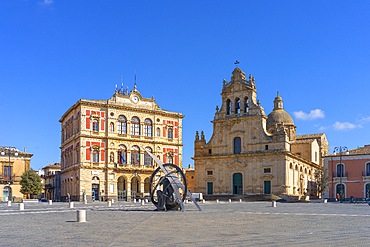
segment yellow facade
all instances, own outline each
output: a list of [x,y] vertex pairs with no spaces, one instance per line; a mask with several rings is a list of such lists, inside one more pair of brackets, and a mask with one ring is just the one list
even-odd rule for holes
[[60,120],[62,130],[61,153],[61,200],[67,200],[69,196],[71,200],[105,200],[109,199],[128,200],[137,196],[141,197],[149,195],[149,178],[157,166],[153,160],[147,155],[146,150],[153,153],[165,163],[174,163],[182,168],[182,114],[161,109],[156,103],[154,98],[144,98],[136,88],[129,93],[117,89],[112,98],[105,100],[88,100],[82,99],[67,110]]
[[245,73],[238,68],[233,71],[230,82],[224,81],[221,95],[222,99],[222,107],[216,107],[216,112],[213,121],[213,134],[207,143],[204,133],[196,133],[194,152],[195,178],[195,191],[207,195],[224,195],[273,194],[288,197],[295,197],[300,198],[304,195],[316,196],[316,182],[314,176],[316,169],[322,169],[322,156],[327,153],[328,144],[324,134],[296,136],[296,127],[290,115],[284,110],[282,98],[278,94],[274,101],[274,110],[267,116],[257,97],[256,83],[252,75],[246,78]]
[[30,169],[30,165],[32,154],[28,153],[25,151],[22,152],[16,148],[12,147],[0,147],[0,201],[8,201],[9,198],[13,201],[20,201],[23,199],[23,195],[20,191],[21,187],[20,183],[22,174]]

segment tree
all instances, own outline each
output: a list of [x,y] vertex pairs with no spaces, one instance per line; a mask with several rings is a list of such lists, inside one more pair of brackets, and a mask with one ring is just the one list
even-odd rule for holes
[[318,195],[321,196],[328,188],[328,183],[329,179],[328,170],[324,168],[325,169],[322,169],[316,170],[314,176],[316,181],[317,191]]
[[43,186],[41,180],[40,176],[37,173],[37,172],[31,169],[22,174],[20,183],[21,187],[20,192],[28,197],[30,196],[28,195],[40,195],[42,191]]

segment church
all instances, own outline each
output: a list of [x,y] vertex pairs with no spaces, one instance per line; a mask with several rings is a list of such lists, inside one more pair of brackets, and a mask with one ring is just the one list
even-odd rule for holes
[[273,111],[267,116],[257,97],[255,78],[251,75],[247,78],[245,73],[240,68],[236,67],[229,82],[224,79],[221,93],[222,103],[221,108],[217,106],[213,121],[213,133],[208,142],[203,131],[196,133],[194,145],[195,187],[195,192],[211,195],[275,195],[297,199],[304,199],[317,196],[315,172],[323,168],[323,157],[328,154],[328,143],[325,134],[296,135],[296,127],[292,118],[284,109],[282,97],[278,93],[273,102],[274,106]]

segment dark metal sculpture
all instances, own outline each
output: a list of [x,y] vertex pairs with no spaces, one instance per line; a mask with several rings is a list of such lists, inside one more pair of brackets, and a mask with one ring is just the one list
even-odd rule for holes
[[184,203],[189,197],[200,211],[201,209],[198,204],[187,189],[187,183],[185,175],[180,167],[176,165],[169,163],[165,164],[161,161],[154,155],[147,151],[147,152],[151,157],[159,166],[153,173],[150,179],[150,195],[152,203],[157,207],[157,210],[164,210],[179,209],[183,211],[185,210]]

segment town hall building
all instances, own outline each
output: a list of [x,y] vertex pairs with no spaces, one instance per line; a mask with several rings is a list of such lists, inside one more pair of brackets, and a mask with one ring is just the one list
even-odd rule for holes
[[299,199],[317,195],[316,188],[315,172],[323,168],[323,158],[328,152],[328,144],[325,134],[296,135],[296,127],[292,118],[284,109],[282,97],[278,93],[273,102],[274,106],[273,111],[267,115],[257,99],[257,92],[255,80],[251,74],[248,79],[245,74],[240,68],[236,67],[229,82],[224,79],[221,92],[222,103],[221,108],[217,106],[213,122],[213,134],[208,142],[203,131],[196,133],[194,145],[195,187],[195,192],[202,193],[206,195],[234,195],[271,194]]
[[130,91],[121,89],[116,89],[113,97],[106,100],[93,100],[81,99],[68,109],[59,120],[61,124],[61,200],[81,201],[86,200],[130,200],[134,197],[149,196],[149,180],[157,165],[146,152],[151,152],[165,163],[172,163],[182,168],[182,120],[184,116],[180,113],[168,111],[160,108],[154,98],[144,98],[137,89],[135,84],[134,89]]

